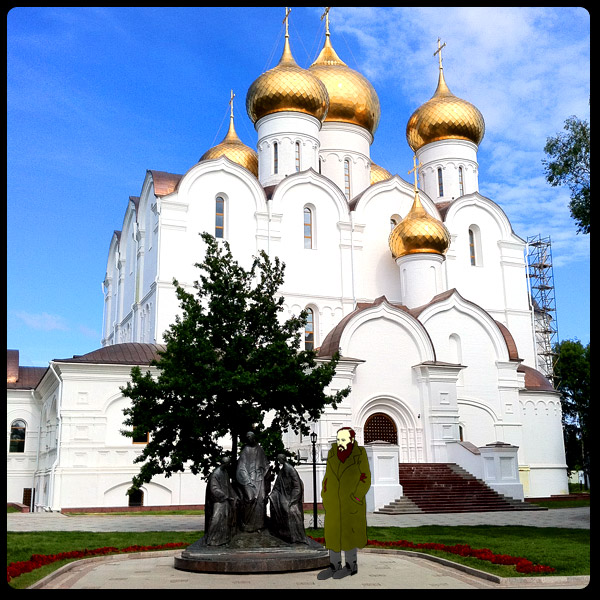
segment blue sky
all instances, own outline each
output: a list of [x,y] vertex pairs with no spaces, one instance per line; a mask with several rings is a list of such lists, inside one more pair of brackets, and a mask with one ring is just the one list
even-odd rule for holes
[[[91,8],[24,7],[10,10],[7,22],[7,347],[20,350],[21,365],[46,366],[49,360],[88,352],[100,346],[103,303],[102,286],[111,234],[121,228],[129,196],[139,196],[147,168],[185,174],[208,148],[221,141],[226,132],[230,89],[235,90],[236,131],[245,143],[255,148],[256,133],[245,111],[245,95],[253,80],[277,62],[282,52],[284,8],[142,8],[111,7]],[[568,211],[569,191],[546,184],[541,161],[546,138],[562,131],[565,119],[573,114],[589,121],[590,15],[582,8],[388,8],[352,7],[330,9],[332,44],[343,61],[369,78],[379,95],[383,114],[370,152],[373,161],[408,180],[413,158],[405,137],[406,122],[414,110],[432,96],[437,83],[437,37],[447,44],[443,51],[445,79],[453,93],[477,106],[486,120],[486,134],[478,150],[480,192],[498,203],[508,215],[517,236],[551,236],[559,338],[589,342],[589,236],[578,234]],[[290,14],[290,43],[298,65],[308,67],[319,52],[324,38],[323,8],[298,7]]]

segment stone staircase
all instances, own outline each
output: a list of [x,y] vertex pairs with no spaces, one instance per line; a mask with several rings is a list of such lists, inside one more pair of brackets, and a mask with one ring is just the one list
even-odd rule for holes
[[529,503],[509,498],[497,492],[459,466],[453,463],[400,463],[399,468],[399,481],[403,488],[403,497],[375,511],[380,514],[448,513],[524,510],[540,510],[541,508]]

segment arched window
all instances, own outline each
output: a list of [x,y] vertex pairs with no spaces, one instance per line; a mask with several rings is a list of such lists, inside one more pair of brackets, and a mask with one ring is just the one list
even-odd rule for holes
[[11,425],[10,440],[10,447],[9,452],[14,453],[24,453],[26,430],[26,425],[25,421],[19,419],[14,421]]
[[464,194],[463,173],[463,168],[459,167],[458,171],[459,185],[459,196],[465,195]]
[[307,308],[307,315],[305,325],[305,350],[314,350],[314,312],[312,308]]
[[138,489],[138,490],[133,491],[129,496],[128,506],[132,507],[139,507],[143,506],[144,496],[143,491]]
[[364,427],[364,443],[366,444],[375,441],[384,441],[390,444],[398,444],[396,424],[386,413],[375,413],[368,418]]
[[295,168],[296,172],[300,172],[300,142],[296,142],[295,145]]
[[344,159],[344,177],[345,193],[347,200],[350,200],[351,187],[350,174],[350,163],[349,159]]
[[469,248],[470,262],[471,266],[482,266],[481,237],[481,233],[479,227],[476,225],[471,225],[468,230],[469,242]]
[[322,172],[322,161],[321,157],[319,157],[318,166],[318,171],[320,175]]
[[215,218],[215,238],[224,238],[224,219],[225,201],[223,197],[217,195],[216,199]]
[[437,172],[438,176],[438,195],[439,197],[443,197],[444,193],[443,192],[443,182],[442,169],[438,168]]
[[313,249],[313,211],[308,207],[304,207],[304,249]]
[[278,173],[278,143],[274,141],[273,146],[273,173],[276,174]]

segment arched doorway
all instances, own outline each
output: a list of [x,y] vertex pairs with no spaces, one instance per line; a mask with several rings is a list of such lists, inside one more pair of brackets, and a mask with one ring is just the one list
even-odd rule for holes
[[364,427],[364,443],[367,444],[374,441],[383,441],[397,446],[398,442],[397,428],[395,423],[391,417],[384,413],[378,412],[368,417]]

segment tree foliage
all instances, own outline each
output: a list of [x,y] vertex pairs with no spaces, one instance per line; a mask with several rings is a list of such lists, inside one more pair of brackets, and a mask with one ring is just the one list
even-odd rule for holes
[[558,390],[561,394],[561,398],[563,417],[563,427],[565,435],[565,446],[569,471],[584,470],[589,476],[590,430],[590,343],[585,346],[578,340],[565,340],[555,346],[555,352],[559,355],[554,367],[554,374],[558,383]]
[[[194,265],[200,269],[199,281],[194,282],[195,294],[187,292],[177,280],[173,281],[182,311],[164,335],[166,348],[152,364],[159,370],[154,378],[149,371],[143,374],[138,366],[132,369],[130,382],[122,388],[123,395],[131,399],[131,406],[126,408],[123,434],[133,438],[135,430],[149,433],[149,441],[135,463],[143,463],[130,491],[137,488],[161,472],[168,476],[189,466],[192,472],[207,477],[223,457],[222,437],[230,435],[233,443],[232,460],[236,460],[237,442],[247,431],[254,430],[268,457],[282,451],[281,432],[287,430],[309,434],[308,423],[318,420],[326,406],[336,407],[349,392],[348,388],[329,395],[323,391],[333,378],[339,357],[335,356],[328,362],[316,361],[316,352],[300,349],[307,312],[282,320],[284,298],[277,294],[283,283],[285,266],[277,257],[272,262],[263,251],[254,259],[251,268],[247,271],[234,260],[227,242],[217,242],[210,234],[200,234],[207,248],[203,263]],[[274,418],[268,425],[265,419],[267,413]]]
[[570,116],[565,122],[564,128],[566,132],[547,139],[544,150],[550,160],[542,160],[545,170],[547,180],[552,186],[567,185],[571,193],[571,200],[569,204],[571,215],[577,223],[578,233],[590,233],[590,227],[590,130],[589,123],[574,116]]

